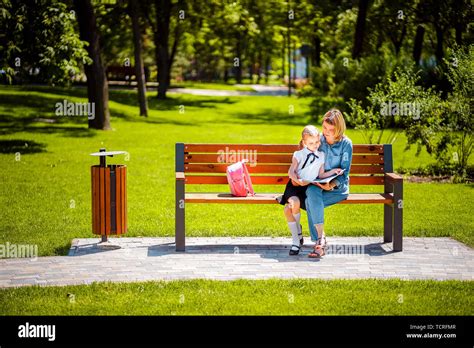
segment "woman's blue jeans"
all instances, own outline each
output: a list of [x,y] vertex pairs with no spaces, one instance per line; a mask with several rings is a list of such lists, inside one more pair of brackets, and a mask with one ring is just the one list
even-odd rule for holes
[[317,232],[314,226],[316,224],[324,224],[324,208],[330,206],[339,202],[347,198],[349,195],[338,190],[327,191],[315,185],[310,185],[306,191],[306,195],[307,197],[305,201],[308,219],[309,228],[312,242],[316,242],[318,238]]

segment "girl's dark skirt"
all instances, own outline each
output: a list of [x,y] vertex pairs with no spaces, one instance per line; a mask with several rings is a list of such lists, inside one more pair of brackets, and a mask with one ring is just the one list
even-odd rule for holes
[[282,198],[280,202],[281,205],[285,205],[290,197],[295,196],[299,198],[300,202],[300,208],[304,210],[306,210],[305,204],[306,196],[306,191],[309,185],[305,186],[294,186],[292,183],[291,179],[290,179],[287,184]]

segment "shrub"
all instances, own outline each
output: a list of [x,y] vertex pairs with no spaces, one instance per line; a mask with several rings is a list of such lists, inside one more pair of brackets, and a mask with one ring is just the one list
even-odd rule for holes
[[417,146],[417,155],[424,146],[428,153],[435,156],[439,164],[431,169],[462,178],[468,178],[468,159],[472,153],[473,143],[473,118],[471,111],[474,80],[474,45],[468,48],[455,50],[452,54],[452,61],[457,63],[448,65],[447,74],[453,90],[445,100],[432,88],[424,88],[418,84],[420,79],[419,72],[415,73],[412,68],[396,70],[392,77],[388,77],[372,90],[367,98],[368,106],[364,107],[361,101],[352,98],[349,103],[350,111],[347,118],[361,130],[369,142],[373,143],[375,134],[379,133],[378,142],[384,129],[396,127],[403,128],[408,139],[407,149],[412,145]]

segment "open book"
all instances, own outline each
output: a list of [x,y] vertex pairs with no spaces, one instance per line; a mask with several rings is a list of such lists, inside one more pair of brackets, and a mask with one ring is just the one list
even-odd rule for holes
[[342,170],[339,174],[335,174],[326,178],[320,179],[316,179],[312,181],[308,181],[304,180],[306,181],[304,182],[317,183],[323,184],[328,183],[335,178],[343,174],[345,170],[343,168]]

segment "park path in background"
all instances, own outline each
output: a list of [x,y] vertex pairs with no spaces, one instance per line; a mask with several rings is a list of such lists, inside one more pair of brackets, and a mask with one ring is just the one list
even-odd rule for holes
[[254,85],[234,85],[237,87],[251,87],[255,91],[245,91],[223,90],[204,89],[184,88],[173,88],[168,90],[168,93],[188,94],[204,96],[288,96],[288,87],[282,86],[276,86]]
[[424,238],[404,237],[404,252],[392,252],[391,243],[383,243],[380,237],[330,237],[327,255],[320,259],[309,259],[307,255],[311,249],[311,245],[306,245],[297,257],[288,255],[291,240],[287,238],[255,237],[188,237],[186,252],[175,252],[174,237],[123,237],[110,239],[112,244],[119,245],[121,249],[105,250],[98,246],[99,238],[74,239],[68,256],[39,257],[35,259],[0,259],[0,287],[37,286],[87,284],[106,281],[122,282],[169,280],[206,279],[220,280],[281,278],[286,279],[305,278],[328,279],[364,279],[369,278],[386,279],[397,278],[405,280],[425,279],[442,280],[474,280],[474,249],[450,238]]

